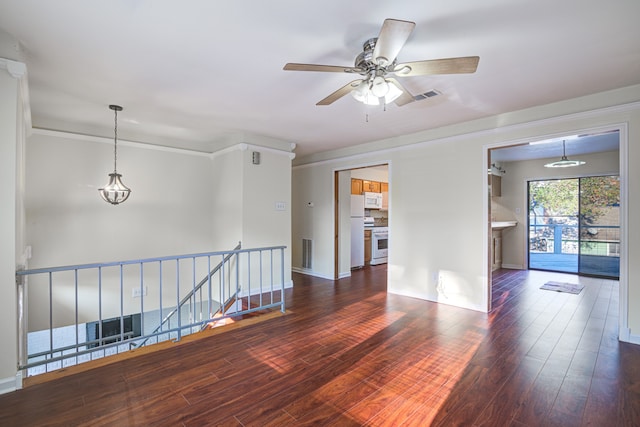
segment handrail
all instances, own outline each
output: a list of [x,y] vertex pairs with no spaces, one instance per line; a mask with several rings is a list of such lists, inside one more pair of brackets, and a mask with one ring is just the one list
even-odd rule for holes
[[[71,265],[58,267],[17,270],[15,274],[19,297],[17,301],[20,324],[20,347],[18,369],[26,371],[26,375],[33,375],[130,350],[133,342],[137,348],[152,341],[180,340],[183,335],[197,332],[212,321],[218,320],[216,308],[222,308],[222,318],[234,317],[270,309],[285,311],[284,297],[285,283],[285,245],[243,249],[239,243],[233,250],[101,263]],[[225,309],[232,301],[247,298],[248,307],[242,306],[232,312]],[[29,303],[36,307],[33,328],[28,327],[27,311]],[[28,286],[34,298],[26,299]],[[211,264],[215,260],[222,260],[212,269]],[[132,298],[140,298],[135,303]]]
[[[152,332],[152,335],[156,334],[171,317],[182,308],[183,305],[190,300],[197,291],[199,291],[202,286],[207,283],[214,274],[219,271],[223,264],[227,262],[236,253],[230,253],[224,257],[222,261],[207,274],[180,302],[178,306],[171,311]],[[144,341],[139,344],[133,342],[129,345],[132,347],[142,347],[152,337],[148,336]],[[237,251],[241,249],[241,242],[232,250]]]

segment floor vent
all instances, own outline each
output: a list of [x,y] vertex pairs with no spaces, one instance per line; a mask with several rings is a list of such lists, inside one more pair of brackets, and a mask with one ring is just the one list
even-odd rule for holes
[[431,90],[424,93],[417,95],[414,96],[415,101],[418,101],[437,96],[441,94],[439,91],[435,90]]
[[308,269],[312,269],[312,240],[302,238],[302,268]]

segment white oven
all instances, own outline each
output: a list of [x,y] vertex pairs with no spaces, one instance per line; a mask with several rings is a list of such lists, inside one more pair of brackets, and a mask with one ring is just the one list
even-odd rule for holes
[[388,247],[388,227],[375,227],[372,229],[371,238],[372,249],[371,252],[371,259],[370,264],[373,265],[387,263]]

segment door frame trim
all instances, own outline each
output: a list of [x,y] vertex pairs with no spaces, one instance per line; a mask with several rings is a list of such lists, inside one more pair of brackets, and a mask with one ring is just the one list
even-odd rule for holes
[[[619,331],[618,340],[626,342],[640,344],[640,337],[632,337],[628,324],[628,297],[628,242],[629,238],[628,217],[628,202],[629,198],[628,187],[629,172],[628,155],[628,122],[619,122],[586,129],[569,129],[561,132],[493,143],[483,146],[483,152],[482,173],[485,178],[490,160],[490,151],[494,149],[523,144],[540,139],[560,138],[568,134],[576,134],[595,133],[614,130],[619,131],[619,165],[620,187],[620,266],[619,291]],[[491,223],[490,216],[490,199],[488,179],[484,178],[483,183],[483,201],[485,205],[483,211],[483,223],[488,225],[484,227],[483,236],[485,250],[484,255],[484,283],[486,287],[483,293],[486,299],[484,304],[487,308],[487,312],[491,312],[491,290],[492,278],[490,260]],[[528,265],[528,259],[525,259],[525,265]]]

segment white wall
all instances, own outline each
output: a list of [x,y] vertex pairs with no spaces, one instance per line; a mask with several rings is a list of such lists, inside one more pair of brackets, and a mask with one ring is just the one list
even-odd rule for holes
[[[585,165],[574,168],[546,168],[542,165],[556,159],[545,159],[511,162],[503,162],[503,167],[507,172],[502,178],[502,196],[492,198],[492,205],[495,209],[498,220],[518,220],[518,225],[513,228],[506,229],[502,232],[503,268],[527,269],[526,257],[527,247],[526,241],[527,229],[527,181],[535,180],[561,178],[571,178],[600,175],[619,175],[619,151],[612,151],[593,155],[584,155],[576,156],[581,160],[587,161]],[[520,213],[515,213],[518,208]]]
[[[211,161],[208,156],[156,150],[121,144],[118,148],[118,172],[123,175],[123,182],[133,190],[127,202],[114,206],[100,199],[97,189],[105,184],[113,166],[113,145],[64,134],[35,132],[27,142],[26,206],[27,218],[27,243],[33,249],[29,268],[38,268],[156,257],[212,251],[212,226]],[[48,328],[48,294],[44,277],[32,277],[29,282],[29,331]],[[61,278],[54,295],[54,322],[57,327],[73,323],[75,317],[73,279],[66,281]],[[106,271],[103,286],[103,319],[120,314],[118,271]],[[140,285],[136,267],[125,270],[124,313],[139,310],[139,299],[132,298],[130,288]],[[79,322],[94,321],[97,317],[97,305],[85,303],[80,300]],[[88,284],[79,290],[83,299],[97,301],[97,282],[87,277],[83,282]],[[150,285],[146,304],[150,306],[159,300],[155,286]],[[174,288],[166,286],[165,301],[175,301]],[[192,281],[185,278],[182,285],[186,289]],[[145,277],[151,281],[155,272],[151,271]]]
[[333,201],[334,197],[333,176],[334,172],[331,167],[323,168],[310,167],[308,170],[304,167],[294,169],[292,173],[292,194],[291,198],[292,224],[292,266],[302,272],[302,239],[311,239],[313,248],[312,269],[306,272],[310,274],[331,279],[334,279],[334,252],[333,224],[334,212]]
[[214,246],[213,250],[225,250],[234,248],[242,238],[243,206],[243,175],[242,171],[243,153],[237,148],[214,154],[212,161],[212,175],[207,197],[212,198],[212,208],[209,220],[211,224],[213,236],[212,241]]
[[[281,273],[284,268],[284,282],[287,287],[291,286],[291,168],[291,156],[281,152],[251,146],[246,150],[242,151],[241,161],[242,175],[242,240],[243,248],[252,248],[283,245],[287,247],[283,266],[279,254],[274,253],[274,268],[277,273]],[[257,265],[253,264],[251,286],[254,290],[258,284]],[[260,152],[260,164],[256,165],[252,163],[252,154],[255,150]],[[281,274],[276,274],[276,279],[280,279]]]
[[20,210],[21,203],[19,190],[20,175],[22,171],[22,165],[17,156],[22,149],[17,130],[22,127],[19,110],[22,106],[19,76],[14,76],[6,69],[6,63],[0,65],[0,137],[0,198],[1,202],[0,207],[0,274],[0,326],[0,340],[3,344],[0,348],[0,393],[20,387],[20,380],[16,376],[16,368],[18,358],[16,292],[15,270],[19,263],[22,253],[18,245],[22,241],[21,230],[15,226],[23,223]]
[[[548,135],[571,134],[592,128],[628,124],[628,151],[620,156],[631,165],[627,168],[628,218],[636,218],[640,213],[640,170],[640,85],[622,89],[496,116],[385,141],[378,141],[358,147],[359,157],[351,147],[349,157],[341,158],[342,151],[323,153],[296,160],[293,172],[294,225],[293,230],[293,267],[300,266],[297,242],[301,237],[313,237],[315,245],[313,275],[333,277],[333,260],[332,170],[347,169],[364,162],[390,164],[390,182],[394,183],[390,201],[393,211],[390,216],[388,291],[480,310],[487,309],[488,248],[486,163],[487,149],[525,140],[539,140]],[[629,286],[629,307],[623,307],[622,317],[626,316],[627,308],[629,330],[620,333],[640,342],[640,288]],[[640,224],[629,220],[627,253],[630,260],[640,258]],[[640,265],[629,263],[626,278],[630,284],[640,280]],[[309,210],[305,205],[312,199],[315,208]],[[627,285],[621,280],[621,288]]]

